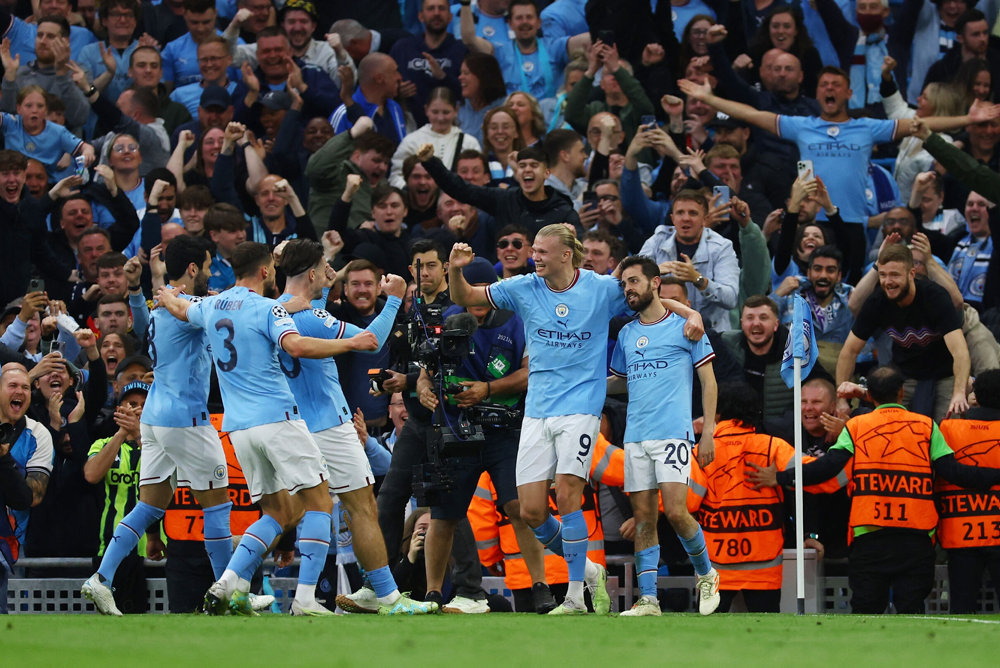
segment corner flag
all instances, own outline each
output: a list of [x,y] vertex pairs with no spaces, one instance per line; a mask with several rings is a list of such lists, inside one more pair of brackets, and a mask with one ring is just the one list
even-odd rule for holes
[[800,294],[796,293],[793,297],[794,308],[792,321],[789,325],[789,334],[784,348],[780,371],[781,377],[790,389],[795,383],[793,367],[793,358],[799,358],[801,362],[801,376],[805,377],[810,373],[818,357],[818,352],[810,310],[804,299]]

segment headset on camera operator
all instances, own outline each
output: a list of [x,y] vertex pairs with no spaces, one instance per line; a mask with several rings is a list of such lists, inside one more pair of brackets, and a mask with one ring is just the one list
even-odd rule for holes
[[[427,359],[423,364],[417,384],[419,400],[424,407],[435,411],[434,425],[441,438],[431,441],[430,463],[419,467],[414,476],[417,495],[425,494],[432,518],[425,545],[428,596],[440,595],[456,524],[464,518],[483,471],[488,471],[497,489],[497,502],[512,520],[522,546],[528,545],[526,556],[533,576],[544,582],[544,564],[541,547],[528,526],[521,521],[515,479],[515,468],[524,395],[527,386],[528,361],[522,320],[511,311],[480,307],[463,308],[456,306],[445,311],[437,361]],[[462,270],[469,284],[486,285],[496,281],[496,272],[487,260],[477,259]],[[452,601],[452,606],[474,602]]]

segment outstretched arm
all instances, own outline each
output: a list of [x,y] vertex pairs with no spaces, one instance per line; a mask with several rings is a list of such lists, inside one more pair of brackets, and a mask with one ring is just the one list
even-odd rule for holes
[[751,106],[719,97],[714,94],[708,82],[701,85],[683,78],[677,81],[679,87],[688,97],[700,100],[720,111],[724,112],[730,116],[743,120],[769,132],[777,134],[777,121],[778,115],[771,112],[759,110]]

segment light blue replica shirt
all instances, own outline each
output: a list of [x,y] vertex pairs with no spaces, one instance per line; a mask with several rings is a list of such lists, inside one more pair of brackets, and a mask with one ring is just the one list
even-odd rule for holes
[[533,419],[578,414],[600,416],[606,394],[606,369],[609,320],[628,309],[617,279],[579,268],[571,285],[562,291],[552,290],[542,278],[533,273],[514,277],[486,287],[487,297],[494,308],[513,310],[523,319],[529,359],[529,377],[525,414]]
[[[310,432],[319,432],[353,420],[340,383],[337,364],[333,357],[318,359],[295,359],[282,350],[279,354],[279,363],[302,413]],[[336,318],[324,309],[314,308],[295,313],[292,317],[300,333],[304,336],[327,339],[350,338],[365,330]],[[389,296],[383,309],[366,330],[375,334],[381,348],[388,339],[401,301],[398,297]],[[280,296],[278,302],[285,302],[293,297],[287,293]]]
[[[802,160],[813,160],[815,174],[823,180],[832,200],[837,203],[842,219],[847,223],[866,224],[868,217],[866,206],[866,188],[868,181],[868,165],[873,145],[893,140],[897,124],[896,120],[878,120],[870,118],[859,118],[841,122],[825,121],[818,117],[792,116],[778,115],[776,129],[778,136],[793,141],[797,144]],[[818,218],[825,219],[825,213],[821,210]]]
[[[206,401],[209,395],[212,359],[206,330],[197,325],[174,318],[165,308],[157,308],[151,313],[147,334],[149,355],[153,363],[154,377],[142,414],[141,422],[152,426],[171,427],[189,427],[210,424]],[[202,297],[180,295],[194,304],[202,301]]]
[[623,327],[612,355],[611,373],[627,379],[629,397],[626,429],[624,438],[627,443],[649,440],[672,439],[694,440],[692,416],[693,369],[710,362],[716,356],[706,335],[698,341],[691,341],[684,336],[685,318],[668,311],[663,318],[653,323],[643,323],[637,318]]
[[224,431],[235,431],[265,424],[301,419],[295,400],[279,364],[278,354],[281,338],[292,333],[298,333],[295,323],[284,307],[275,300],[263,297],[245,287],[236,286],[217,295],[211,296],[191,305],[187,313],[189,321],[206,331],[217,370],[225,411],[222,427]]

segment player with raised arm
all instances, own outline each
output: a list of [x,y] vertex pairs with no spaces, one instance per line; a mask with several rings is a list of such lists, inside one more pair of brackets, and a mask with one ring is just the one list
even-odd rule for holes
[[[606,614],[610,608],[605,568],[586,559],[588,531],[581,509],[582,492],[590,471],[593,444],[599,428],[606,387],[606,361],[609,320],[627,309],[617,279],[580,269],[584,249],[572,230],[565,223],[545,226],[536,235],[532,248],[536,271],[487,286],[470,286],[461,270],[475,258],[470,246],[461,242],[453,246],[449,264],[451,300],[462,306],[487,306],[515,311],[524,322],[529,358],[529,381],[519,446],[516,475],[522,517],[545,547],[566,558],[570,581],[565,601],[548,614],[569,615],[586,613],[582,587],[586,580],[597,614]],[[704,330],[698,313],[670,299],[669,308],[687,316],[686,335],[700,337]],[[548,512],[548,492],[554,481],[561,522]]]
[[[212,362],[205,330],[174,317],[163,308],[152,311],[147,332],[150,356],[154,366],[154,381],[148,395],[140,424],[142,447],[138,503],[116,528],[98,569],[82,586],[81,591],[105,615],[121,616],[109,586],[121,561],[132,551],[147,528],[163,517],[178,484],[190,487],[204,514],[204,543],[216,578],[221,577],[232,554],[232,544],[226,458],[216,430],[210,423],[207,407]],[[165,254],[166,276],[171,286],[180,290],[183,299],[198,302],[206,295],[211,264],[210,243],[201,237],[181,236],[169,245]]]
[[657,494],[661,495],[665,514],[691,560],[698,578],[700,614],[709,615],[719,606],[719,575],[711,564],[702,529],[688,511],[686,504],[694,433],[691,420],[692,370],[696,368],[701,382],[704,423],[698,449],[699,464],[708,465],[713,459],[717,385],[711,362],[715,355],[707,338],[693,342],[682,336],[684,321],[670,313],[658,299],[660,276],[658,265],[650,258],[632,255],[620,264],[622,288],[629,306],[640,316],[622,327],[611,360],[611,375],[607,380],[607,393],[629,393],[625,440],[625,487],[633,510],[636,527],[635,562],[641,594],[635,605],[621,616],[660,616],[656,582],[660,550],[657,532]]
[[[360,445],[351,414],[341,386],[336,362],[332,358],[299,360],[281,350],[279,361],[306,423],[326,462],[331,490],[337,494],[350,515],[354,551],[374,590],[379,614],[424,614],[436,611],[438,604],[413,601],[409,596],[400,594],[388,565],[386,549],[379,526],[377,509],[373,492],[374,475],[364,450]],[[386,304],[366,330],[342,321],[322,309],[302,310],[291,316],[302,335],[328,340],[348,338],[366,331],[374,334],[380,347],[387,341],[406,290],[406,280],[391,274],[382,278],[382,290],[387,296]],[[281,251],[280,267],[287,277],[286,292],[277,301],[286,302],[295,297],[311,301],[320,297],[327,282],[327,266],[321,243],[306,239],[294,239],[286,243]],[[302,600],[297,596],[292,606],[292,615],[333,616],[333,611],[313,600]]]
[[271,252],[265,244],[247,241],[237,247],[231,259],[237,285],[193,304],[175,294],[180,291],[163,286],[156,297],[174,317],[205,329],[217,369],[225,411],[222,428],[228,432],[247,481],[252,500],[259,503],[263,516],[247,529],[222,576],[209,588],[203,608],[207,614],[222,614],[227,607],[237,614],[254,615],[248,596],[251,577],[281,533],[301,521],[299,544],[302,561],[294,602],[311,600],[328,551],[332,520],[326,465],[303,420],[277,360],[279,347],[293,357],[323,358],[353,350],[373,350],[378,346],[374,335],[365,331],[349,339],[326,340],[301,336],[285,306],[265,296],[273,293],[275,270]]

